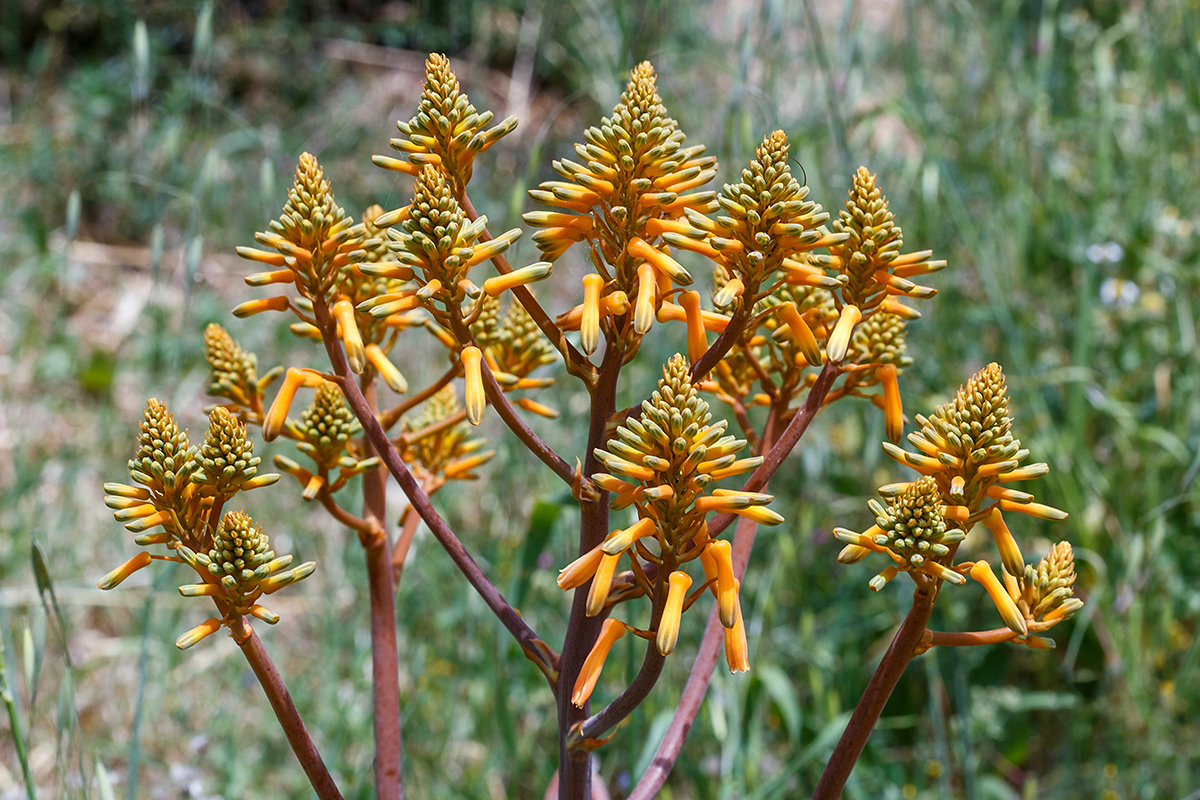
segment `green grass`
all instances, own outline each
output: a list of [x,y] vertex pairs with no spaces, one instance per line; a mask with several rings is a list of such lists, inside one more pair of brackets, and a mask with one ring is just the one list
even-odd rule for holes
[[[206,401],[200,331],[217,320],[260,355],[260,364],[321,362],[279,326],[231,319],[227,310],[248,295],[228,254],[276,214],[299,152],[317,153],[345,208],[400,204],[408,187],[369,164],[415,101],[420,76],[327,57],[333,39],[451,51],[475,104],[503,112],[510,65],[533,65],[532,118],[479,165],[472,196],[498,227],[511,227],[528,205],[522,193],[609,107],[634,61],[652,58],[668,108],[694,142],[706,142],[730,181],[764,133],[782,126],[818,200],[835,211],[858,163],[877,173],[911,249],[930,248],[950,262],[908,343],[917,363],[902,378],[907,411],[928,413],[981,365],[996,359],[1009,375],[1020,438],[1053,472],[1033,491],[1073,514],[1065,524],[1013,523],[1030,557],[1061,537],[1075,544],[1087,609],[1054,632],[1058,650],[1043,654],[1007,647],[932,651],[910,667],[854,775],[846,797],[1183,797],[1200,785],[1196,530],[1200,529],[1200,366],[1197,362],[1200,123],[1200,11],[1194,2],[968,4],[937,0],[834,6],[765,0],[733,11],[722,5],[556,3],[553,9],[458,2],[452,28],[422,4],[408,21],[280,12],[257,20],[217,10],[208,36],[196,14],[160,3],[147,7],[143,55],[133,46],[138,20],[119,3],[59,26],[4,2],[0,22],[20,16],[22,36],[0,44],[0,398],[0,576],[6,679],[40,797],[100,795],[97,763],[125,796],[136,760],[138,797],[199,780],[208,794],[302,796],[305,783],[239,653],[219,639],[182,654],[171,643],[208,610],[177,596],[168,569],[104,595],[90,587],[133,548],[101,502],[101,483],[123,477],[143,399],[158,395],[195,431]],[[841,404],[819,421],[772,487],[789,525],[761,535],[745,585],[753,671],[736,679],[719,673],[664,797],[795,797],[810,788],[907,602],[902,586],[868,592],[869,566],[835,568],[831,526],[867,524],[866,495],[898,474],[881,457],[882,422],[872,408]],[[424,535],[398,592],[407,779],[413,797],[539,797],[554,770],[552,704],[542,681]],[[250,495],[250,512],[320,570],[280,604],[284,622],[263,637],[347,797],[370,796],[369,641],[361,548],[288,487]],[[500,452],[480,485],[448,488],[436,500],[500,588],[523,596],[522,611],[550,643],[561,639],[567,608],[551,569],[570,558],[575,512],[492,418],[488,432]],[[691,619],[654,695],[600,754],[603,774],[615,791],[635,780],[685,679],[701,626]],[[158,235],[163,255],[135,268],[63,257],[68,239],[149,247]],[[967,588],[938,605],[938,629],[999,625],[981,593]],[[549,394],[565,418],[538,426],[550,443],[573,456],[581,405],[567,379]],[[680,345],[663,328],[628,372],[627,402],[645,393],[660,362]],[[8,714],[0,724],[0,792],[24,785]],[[29,554],[39,541],[62,615],[43,607]],[[1102,302],[1101,287],[1119,277],[1140,289],[1128,308]],[[545,558],[527,571],[522,542],[531,529],[545,536]],[[576,301],[567,277],[542,298],[557,311]],[[1118,242],[1120,260],[1093,262],[1090,245]],[[414,381],[437,370],[432,356],[404,367]],[[610,663],[635,672],[636,653],[619,647]],[[597,696],[619,690],[623,675],[610,668]],[[78,221],[68,226],[71,192],[79,195]],[[515,259],[534,260],[532,244],[520,242]]]

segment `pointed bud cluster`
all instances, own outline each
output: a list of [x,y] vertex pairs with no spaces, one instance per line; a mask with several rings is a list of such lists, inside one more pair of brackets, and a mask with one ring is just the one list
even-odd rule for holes
[[502,253],[520,237],[521,229],[512,229],[489,241],[481,241],[488,220],[481,215],[473,223],[467,220],[444,173],[435,167],[425,166],[418,175],[407,217],[386,232],[398,265],[386,274],[399,276],[411,274],[415,282],[408,287],[378,295],[358,304],[358,310],[380,319],[421,307],[429,311],[443,327],[450,328],[450,319],[461,313],[462,304],[468,299],[477,300],[483,291],[468,279],[468,273],[473,266]]
[[[305,299],[329,302],[335,293],[341,269],[350,262],[350,253],[358,249],[364,232],[336,203],[332,192],[315,157],[305,152],[300,158],[292,187],[280,218],[270,223],[271,232],[256,234],[256,240],[276,252],[239,247],[238,252],[243,258],[273,267],[274,271],[254,274],[245,279],[250,286],[294,284]],[[287,310],[288,300],[282,296],[247,302],[233,310],[236,316],[245,316],[267,310]]]
[[[918,572],[956,584],[962,584],[965,580],[962,575],[946,567],[953,546],[965,537],[964,531],[946,524],[936,483],[928,477],[909,485],[885,507],[871,499],[868,504],[876,519],[875,525],[866,533],[859,534],[837,528],[834,535],[850,547],[886,552],[896,563],[871,581],[871,588],[878,591],[899,571]],[[844,552],[840,560],[848,560],[851,554]]]
[[471,177],[475,158],[517,127],[517,118],[512,115],[495,126],[487,128],[495,116],[491,111],[478,112],[463,92],[447,58],[440,54],[431,54],[425,62],[426,79],[415,116],[407,122],[397,121],[397,128],[403,136],[390,140],[391,147],[404,155],[406,160],[377,156],[372,160],[380,167],[410,175],[417,175],[423,166],[430,165],[438,167],[448,176],[454,196],[461,198]]
[[157,494],[169,498],[181,495],[197,468],[196,451],[189,443],[187,432],[179,428],[167,408],[156,399],[150,399],[147,403],[140,429],[136,454],[128,463],[133,479]]
[[[640,520],[628,528],[615,530],[596,548],[562,570],[557,583],[564,589],[578,588],[591,579],[587,607],[590,617],[599,614],[608,603],[617,565],[624,555],[631,560],[636,580],[648,596],[666,598],[655,635],[660,653],[667,654],[674,648],[686,591],[692,580],[681,569],[687,562],[698,558],[711,578],[725,628],[736,627],[738,599],[728,542],[710,539],[706,522],[707,514],[731,512],[770,526],[782,522],[781,516],[765,507],[773,499],[770,495],[718,489],[705,494],[712,481],[750,471],[761,464],[762,458],[737,459],[737,454],[747,442],[725,435],[725,421],[712,422],[710,410],[691,383],[688,361],[676,354],[663,369],[663,376],[650,400],[643,402],[641,416],[628,418],[605,448],[594,453],[609,472],[592,476],[598,485],[612,493],[612,508],[636,507]],[[655,581],[663,586],[663,592],[648,584],[642,562],[656,564]]]
[[[341,389],[331,381],[320,381],[313,401],[302,414],[299,422],[287,421],[287,427],[290,437],[297,440],[297,449],[312,459],[316,467],[315,473],[301,466],[291,459],[277,454],[274,458],[277,467],[297,479],[304,488],[302,496],[305,500],[314,500],[326,487],[331,494],[338,491],[354,476],[374,468],[381,462],[378,457],[359,459],[350,450],[353,438],[361,429],[361,425],[346,404]],[[336,478],[329,474],[336,470]]]
[[255,354],[244,351],[223,327],[216,323],[209,323],[204,332],[205,357],[211,367],[210,382],[206,392],[210,395],[227,399],[237,407],[261,416],[263,405],[263,391],[282,372],[278,369],[270,371],[260,379],[257,373],[257,363]]
[[271,624],[279,621],[279,616],[256,603],[262,596],[308,577],[315,569],[315,562],[310,562],[288,569],[293,559],[290,555],[277,557],[270,547],[269,539],[244,511],[229,511],[221,519],[211,548],[206,552],[197,552],[187,547],[179,547],[179,554],[183,561],[202,574],[210,575],[215,580],[178,587],[184,597],[210,596],[225,608],[225,616],[215,625],[211,619],[180,637],[175,644],[185,650],[236,618],[249,614]]
[[206,487],[215,496],[231,496],[237,492],[275,482],[277,475],[256,477],[257,467],[261,459],[253,454],[253,443],[247,436],[246,426],[225,408],[217,407],[209,415],[210,426],[205,441],[199,452],[199,469],[194,476],[194,482]]
[[[667,290],[692,283],[692,277],[672,256],[659,239],[686,210],[704,211],[713,209],[713,191],[694,191],[715,177],[715,158],[703,156],[704,147],[682,147],[685,136],[667,112],[657,91],[655,73],[648,61],[633,69],[630,80],[611,116],[584,132],[586,143],[574,146],[580,162],[563,159],[552,163],[563,180],[545,182],[529,193],[536,202],[563,210],[525,214],[527,224],[541,229],[532,237],[547,261],[555,261],[575,242],[589,241],[606,266],[601,296],[589,302],[581,332],[586,341],[597,336],[597,318],[625,314],[630,304],[635,307],[634,332],[643,335],[652,324]],[[618,306],[606,306],[602,300],[619,291],[626,299]]]
[[453,386],[447,386],[427,401],[420,416],[412,420],[404,420],[401,439],[403,445],[402,454],[405,461],[414,467],[414,472],[428,485],[439,485],[438,481],[477,479],[475,469],[494,458],[495,450],[481,451],[486,442],[484,438],[468,439],[470,429],[462,423],[466,416],[458,401]]
[[745,293],[745,300],[752,303],[760,299],[760,286],[773,281],[777,272],[782,270],[791,284],[831,288],[839,286],[839,280],[827,276],[819,269],[808,265],[801,254],[844,242],[848,236],[843,233],[832,234],[821,227],[830,217],[818,203],[807,199],[809,188],[801,185],[792,175],[789,162],[789,143],[785,132],[777,130],[764,138],[737,184],[726,184],[716,200],[724,214],[712,220],[693,210],[687,210],[687,222],[664,230],[663,239],[671,245],[705,254],[727,269],[731,277],[714,299],[718,308],[726,308]]
[[908,438],[921,452],[912,454],[886,442],[883,449],[893,459],[935,479],[945,503],[968,508],[972,522],[982,519],[990,509],[981,509],[985,499],[998,500],[999,509],[1018,511],[1042,519],[1057,520],[1066,518],[1065,512],[1034,502],[1032,495],[1007,488],[1002,484],[1043,476],[1049,471],[1047,465],[1041,463],[1020,467],[1029,454],[1012,433],[1005,379],[999,364],[992,363],[975,375],[958,391],[954,400],[937,408],[931,417],[916,416],[921,432],[909,434]]
[[1069,542],[1063,541],[1054,545],[1035,568],[1031,564],[1025,567],[1022,598],[1023,608],[1031,619],[1048,622],[1069,619],[1082,607],[1083,602],[1073,597],[1073,587],[1076,577],[1073,550]]

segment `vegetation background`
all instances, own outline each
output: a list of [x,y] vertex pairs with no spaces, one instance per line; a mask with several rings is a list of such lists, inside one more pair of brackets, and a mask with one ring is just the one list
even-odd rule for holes
[[[1200,798],[1200,681],[1197,676],[1200,551],[1200,363],[1196,345],[1200,295],[1200,2],[1089,0],[644,1],[418,0],[376,6],[361,0],[216,2],[0,0],[0,625],[14,715],[0,714],[0,798],[25,797],[14,735],[25,741],[40,797],[193,797],[304,796],[304,780],[239,652],[218,639],[181,654],[172,640],[202,617],[198,604],[179,598],[171,568],[148,570],[110,594],[93,583],[133,550],[102,501],[101,483],[124,478],[143,401],[156,395],[199,431],[207,376],[200,331],[219,320],[269,365],[322,363],[273,319],[233,320],[227,310],[248,296],[233,250],[278,213],[298,154],[315,152],[346,209],[405,203],[410,184],[369,164],[416,102],[426,52],[447,52],[477,107],[521,115],[521,128],[481,160],[471,194],[500,230],[518,224],[531,187],[614,102],[632,64],[652,58],[668,108],[691,138],[709,146],[730,181],[764,133],[783,127],[818,201],[835,212],[859,163],[877,173],[911,249],[930,248],[950,262],[908,343],[917,364],[901,377],[909,413],[928,412],[987,361],[1005,365],[1024,444],[1053,469],[1037,496],[1073,513],[1066,523],[1019,522],[1029,558],[1060,537],[1074,543],[1087,609],[1055,632],[1059,649],[1044,654],[1011,647],[935,650],[913,662],[846,790],[849,798]],[[789,524],[761,536],[744,587],[754,670],[734,678],[720,671],[664,798],[804,797],[909,600],[903,586],[868,592],[869,567],[836,567],[832,525],[867,526],[866,496],[901,473],[881,456],[882,416],[860,402],[827,412],[772,487]],[[539,798],[552,774],[553,709],[544,685],[433,542],[420,539],[399,589],[406,781],[412,797]],[[264,637],[347,797],[370,798],[369,641],[361,547],[285,484],[252,497],[250,510],[283,549],[319,561],[318,573],[279,602],[285,621]],[[552,579],[573,552],[570,499],[488,419],[498,455],[479,484],[448,488],[437,500],[496,581],[554,642],[565,624],[567,601]],[[617,797],[646,764],[677,697],[701,628],[691,619],[653,697],[599,755],[602,774]],[[934,620],[941,630],[999,625],[982,591],[947,591]],[[539,428],[568,454],[586,407],[565,378],[551,397],[565,415]],[[683,341],[661,328],[629,375],[627,401],[646,393],[660,362]],[[565,261],[547,304],[560,311],[573,301],[578,263]],[[405,368],[413,380],[434,372],[436,346],[418,344]],[[610,663],[636,669],[632,645]],[[626,677],[610,667],[601,695]],[[527,236],[514,259],[536,260]]]

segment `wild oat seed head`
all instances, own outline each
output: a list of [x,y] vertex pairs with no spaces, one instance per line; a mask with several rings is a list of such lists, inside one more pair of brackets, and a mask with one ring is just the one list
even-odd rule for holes
[[128,466],[135,481],[148,487],[159,495],[175,496],[187,486],[198,465],[196,461],[196,450],[189,443],[187,433],[178,427],[166,407],[154,398],[147,403],[140,429],[136,454]]
[[246,482],[255,477],[261,459],[253,454],[253,443],[247,436],[246,426],[224,407],[216,407],[209,415],[210,426],[205,441],[199,451],[200,468],[195,475],[195,482],[210,487],[215,495],[232,495]]

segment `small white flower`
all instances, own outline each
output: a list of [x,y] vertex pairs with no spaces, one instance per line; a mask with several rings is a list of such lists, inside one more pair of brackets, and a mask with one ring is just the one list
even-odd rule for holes
[[1140,291],[1137,285],[1132,281],[1116,277],[1109,277],[1102,282],[1100,289],[1100,298],[1102,303],[1107,306],[1118,309],[1126,309],[1131,307],[1138,299]]
[[1114,241],[1110,241],[1105,243],[1096,243],[1088,246],[1086,250],[1086,256],[1088,260],[1095,264],[1102,264],[1117,263],[1122,259],[1124,254],[1123,247],[1118,243]]

